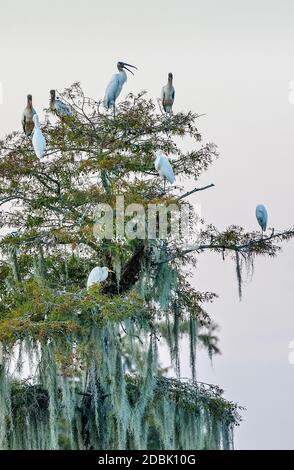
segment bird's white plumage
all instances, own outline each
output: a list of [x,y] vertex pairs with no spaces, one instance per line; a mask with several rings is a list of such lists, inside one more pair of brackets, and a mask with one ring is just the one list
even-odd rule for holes
[[104,103],[105,108],[109,109],[110,107],[114,107],[115,105],[116,100],[118,97],[121,91],[124,84],[127,80],[127,76],[126,72],[123,70],[113,75],[108,85],[107,86],[103,103]]
[[168,114],[172,113],[172,107],[174,102],[175,96],[175,90],[173,86],[173,74],[170,72],[168,75],[168,82],[162,89],[161,98],[164,111]]
[[23,112],[21,121],[23,129],[25,133],[28,137],[32,134],[34,126],[33,119],[33,117],[36,113],[35,109],[31,106],[27,105]]
[[94,284],[102,282],[106,280],[108,276],[109,270],[107,267],[97,267],[93,268],[88,277],[87,282],[87,288],[89,288]]
[[267,227],[268,218],[268,214],[266,209],[264,205],[260,204],[256,206],[256,217],[259,224],[263,232],[264,231],[265,231]]
[[73,114],[72,108],[67,104],[58,98],[56,98],[56,91],[51,89],[50,94],[51,95],[50,102],[50,109],[56,113],[61,119],[72,116]]
[[169,84],[166,84],[162,89],[161,97],[164,110],[167,113],[171,113],[172,111],[172,107],[174,102],[175,94],[175,90],[173,86]]
[[155,168],[158,172],[160,176],[165,177],[171,184],[175,182],[175,176],[171,165],[167,157],[160,152],[158,151],[156,154],[155,164]]
[[57,98],[56,100],[55,98],[55,110],[57,114],[61,117],[72,116],[73,113],[72,112],[71,108],[66,104],[64,102]]
[[41,159],[44,155],[44,154],[46,147],[46,143],[45,138],[40,128],[39,123],[38,115],[34,114],[33,118],[34,124],[34,130],[32,140],[33,147],[37,157]]

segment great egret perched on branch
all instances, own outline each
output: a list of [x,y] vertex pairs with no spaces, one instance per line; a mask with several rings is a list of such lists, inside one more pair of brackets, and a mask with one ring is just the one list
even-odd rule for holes
[[104,100],[103,102],[106,109],[113,107],[114,113],[115,115],[115,104],[124,84],[127,80],[127,75],[125,69],[134,75],[133,71],[127,67],[131,67],[136,69],[138,68],[134,66],[120,61],[117,64],[117,68],[119,72],[113,75],[106,89]]
[[97,267],[93,268],[88,277],[87,282],[87,289],[88,289],[93,285],[104,281],[107,279],[109,272],[113,272],[107,267]]
[[173,74],[169,72],[168,77],[168,83],[162,89],[162,96],[161,94],[163,108],[166,113],[169,114],[172,112],[172,107],[174,102],[175,94],[175,90],[173,86]]
[[58,98],[56,98],[56,91],[54,90],[50,90],[50,96],[51,94],[50,103],[50,109],[56,113],[58,117],[62,118],[61,119],[72,116],[73,114],[72,110],[69,105],[66,104]]
[[256,206],[256,217],[259,224],[262,230],[262,234],[263,236],[263,232],[266,231],[268,219],[268,214],[266,209],[264,205],[261,204]]
[[34,114],[33,118],[34,126],[34,131],[32,139],[32,143],[36,154],[38,158],[42,158],[44,154],[46,146],[46,142],[43,134],[40,128],[39,123],[38,115]]
[[33,117],[36,113],[35,109],[33,108],[32,101],[32,95],[28,93],[27,98],[27,105],[23,112],[22,117],[22,124],[23,130],[27,137],[29,137],[32,133],[34,128],[34,124]]
[[164,155],[159,151],[156,152],[156,157],[154,165],[155,165],[155,169],[158,171],[159,175],[167,179],[171,184],[175,182],[175,176],[171,165],[167,157]]

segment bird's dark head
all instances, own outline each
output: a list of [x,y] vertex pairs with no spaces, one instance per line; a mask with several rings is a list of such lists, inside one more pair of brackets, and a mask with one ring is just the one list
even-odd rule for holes
[[55,90],[50,90],[50,93],[51,99],[55,99],[55,94],[56,94]]
[[133,74],[134,76],[134,73],[127,67],[131,67],[137,69],[137,67],[130,64],[125,63],[121,61],[120,60],[117,64],[117,67],[120,72],[124,70],[126,70]]
[[120,60],[117,64],[117,69],[120,71],[124,70],[123,69],[123,62],[120,62]]
[[33,95],[29,94],[27,96],[27,105],[28,107],[32,107],[32,96]]
[[168,81],[171,82],[173,81],[173,74],[170,72],[168,75]]

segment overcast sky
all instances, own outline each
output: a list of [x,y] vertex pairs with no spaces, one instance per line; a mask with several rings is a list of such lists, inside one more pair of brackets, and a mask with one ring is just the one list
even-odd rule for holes
[[[169,72],[173,71],[176,96],[174,111],[189,110],[207,114],[198,122],[204,138],[218,144],[221,158],[201,179],[202,184],[214,183],[216,187],[200,194],[192,200],[202,203],[202,216],[222,229],[231,224],[239,224],[248,229],[256,229],[255,205],[262,202],[269,208],[269,226],[281,229],[294,225],[293,197],[294,141],[294,104],[289,103],[289,84],[294,78],[294,2],[290,0],[205,1],[193,0],[144,2],[129,0],[114,2],[91,0],[28,0],[24,2],[0,0],[0,77],[3,99],[0,109],[0,135],[20,128],[20,119],[27,93],[33,93],[34,104],[42,120],[43,110],[48,104],[50,88],[62,89],[75,81],[81,81],[86,93],[96,99],[101,99],[118,60],[124,60],[139,67],[135,77],[131,76],[122,93],[147,89],[151,97],[157,98]],[[276,260],[262,259],[256,261],[254,279],[244,289],[243,301],[239,303],[233,263],[225,263],[215,255],[202,255],[194,282],[199,289],[216,291],[221,297],[208,309],[220,327],[222,356],[215,360],[213,370],[203,354],[198,360],[198,380],[216,383],[225,389],[227,397],[247,407],[243,422],[235,434],[235,448],[294,449],[294,366],[288,363],[288,342],[294,338],[294,242],[290,242]]]

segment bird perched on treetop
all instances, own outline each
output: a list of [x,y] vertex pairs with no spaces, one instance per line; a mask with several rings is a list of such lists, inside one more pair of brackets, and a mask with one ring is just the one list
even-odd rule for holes
[[27,105],[23,112],[22,117],[22,124],[23,130],[27,137],[31,135],[34,128],[33,116],[37,113],[36,112],[32,104],[32,95],[28,93],[27,98]]
[[34,131],[32,139],[33,146],[36,154],[38,158],[42,158],[44,155],[45,150],[46,146],[46,142],[43,134],[40,128],[39,123],[38,115],[36,113],[33,117],[34,125]]
[[104,281],[107,279],[109,272],[113,272],[107,267],[97,267],[93,268],[88,277],[87,282],[87,289],[88,289],[93,285]]
[[154,163],[155,167],[158,172],[160,176],[162,176],[168,180],[171,184],[175,182],[175,176],[171,165],[167,157],[160,152],[161,151],[157,151],[156,154],[156,158]]
[[124,84],[127,80],[127,75],[125,69],[134,75],[133,71],[127,67],[131,67],[136,69],[138,68],[134,66],[120,61],[117,64],[117,68],[119,72],[113,75],[106,89],[105,96],[103,102],[106,109],[113,107],[115,114],[115,104]]
[[58,117],[59,117],[63,120],[64,118],[72,116],[73,114],[72,110],[69,105],[66,104],[58,98],[56,98],[56,91],[54,90],[50,90],[50,96],[51,94],[50,103],[50,109],[56,113]]
[[175,90],[173,86],[173,74],[169,72],[168,77],[168,82],[162,89],[162,96],[161,94],[163,108],[166,113],[170,114],[172,111],[172,107],[174,102],[175,96]]
[[263,236],[263,232],[266,231],[268,219],[268,214],[266,209],[264,205],[260,204],[256,206],[256,217],[259,224],[262,230],[262,234]]

